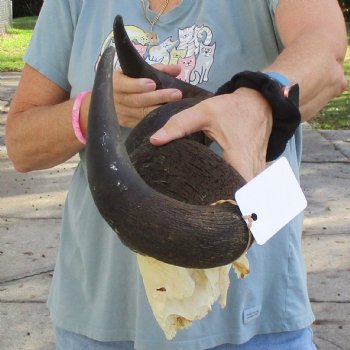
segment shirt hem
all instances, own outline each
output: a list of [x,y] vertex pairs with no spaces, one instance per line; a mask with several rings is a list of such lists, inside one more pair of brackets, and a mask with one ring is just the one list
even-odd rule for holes
[[283,320],[265,326],[264,324],[245,330],[244,335],[238,333],[234,331],[228,333],[209,335],[211,336],[197,336],[192,339],[176,340],[167,341],[164,336],[164,341],[156,341],[153,339],[146,339],[141,336],[136,336],[135,331],[131,329],[104,329],[89,325],[81,325],[71,319],[66,319],[57,315],[51,305],[50,310],[51,318],[54,325],[63,329],[95,340],[104,342],[121,341],[133,341],[136,350],[149,350],[157,348],[163,348],[166,342],[166,350],[180,350],[185,349],[198,350],[202,350],[215,347],[226,343],[237,344],[242,344],[248,341],[256,335],[300,330],[305,328],[311,326],[315,319],[312,313],[306,314],[297,318],[293,318],[289,320]]

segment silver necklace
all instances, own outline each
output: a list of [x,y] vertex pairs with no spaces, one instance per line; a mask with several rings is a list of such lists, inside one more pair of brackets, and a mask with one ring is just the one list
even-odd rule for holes
[[154,27],[155,25],[158,21],[160,17],[164,12],[168,5],[170,0],[165,0],[165,1],[162,6],[162,7],[158,13],[153,21],[151,20],[150,19],[147,14],[146,7],[144,0],[139,0],[141,1],[143,10],[144,16],[149,23],[150,25],[150,31],[148,32],[146,32],[146,34],[151,44],[157,44],[159,43],[159,39],[157,33],[154,32]]

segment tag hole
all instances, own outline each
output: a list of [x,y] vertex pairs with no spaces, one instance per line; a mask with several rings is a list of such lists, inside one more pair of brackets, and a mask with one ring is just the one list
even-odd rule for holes
[[258,218],[256,213],[252,213],[251,216],[251,217],[253,221],[257,221],[257,217]]

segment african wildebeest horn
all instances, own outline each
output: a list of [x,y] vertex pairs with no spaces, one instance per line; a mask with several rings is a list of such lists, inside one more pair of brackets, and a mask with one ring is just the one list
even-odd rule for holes
[[[190,139],[180,139],[161,147],[155,147],[150,144],[149,135],[143,135],[139,132],[138,137],[142,141],[130,147],[130,158],[122,140],[114,105],[112,84],[114,49],[109,47],[102,56],[97,71],[91,99],[87,137],[86,156],[89,186],[96,206],[106,221],[117,233],[122,242],[132,250],[170,264],[193,268],[209,268],[228,264],[240,257],[250,243],[249,231],[237,206],[226,204],[212,206],[208,205],[216,200],[231,198],[233,192],[245,183],[244,179],[220,157],[214,154],[208,147]],[[150,130],[161,127],[174,113],[197,102],[197,99],[185,99],[174,104],[168,104],[155,110],[136,126],[134,130]],[[148,185],[140,175],[147,174]],[[158,191],[148,184],[158,187]]]
[[208,97],[213,95],[213,94],[205,90],[174,78],[156,69],[144,61],[130,40],[124,26],[122,17],[118,14],[114,21],[113,29],[116,49],[120,65],[125,75],[135,78],[149,78],[155,81],[157,89],[166,88],[176,88],[182,91],[183,97],[207,96]]

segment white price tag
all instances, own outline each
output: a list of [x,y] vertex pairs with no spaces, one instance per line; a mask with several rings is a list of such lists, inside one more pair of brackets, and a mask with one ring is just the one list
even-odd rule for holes
[[288,161],[285,157],[281,157],[256,177],[250,181],[236,192],[235,199],[241,211],[243,216],[247,215],[256,214],[256,221],[252,221],[251,231],[257,243],[262,245],[296,216],[306,208],[307,202],[298,182],[290,166]]

